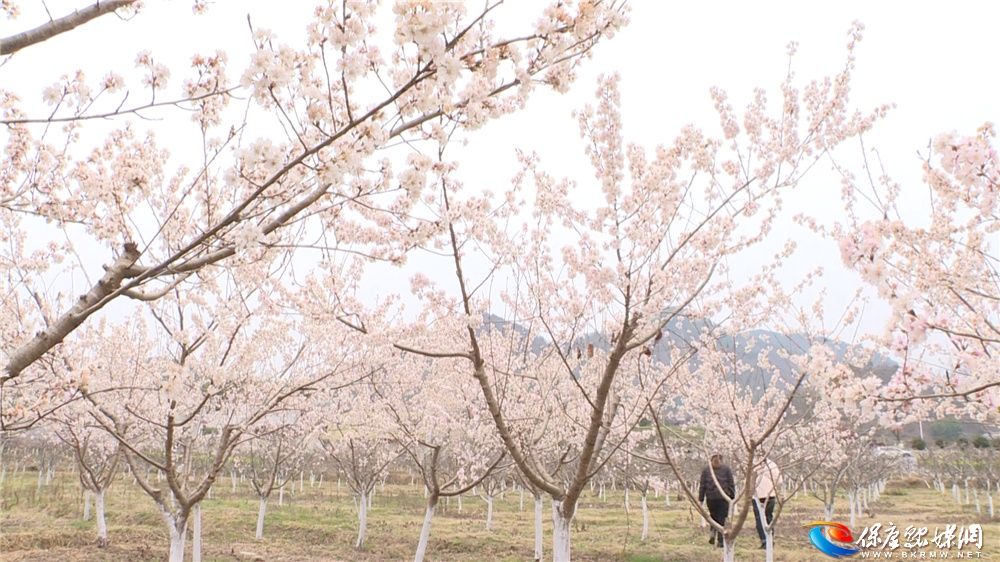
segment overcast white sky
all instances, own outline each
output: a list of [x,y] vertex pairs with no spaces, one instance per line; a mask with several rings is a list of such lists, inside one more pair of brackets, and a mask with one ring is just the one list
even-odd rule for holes
[[[812,2],[791,1],[775,2],[715,1],[679,2],[632,0],[630,25],[613,39],[600,44],[569,95],[536,94],[527,110],[473,134],[462,156],[466,177],[498,190],[513,174],[514,147],[538,151],[553,174],[574,176],[586,168],[571,111],[590,101],[598,73],[620,72],[626,133],[630,140],[650,147],[671,141],[685,123],[695,123],[715,133],[717,121],[707,90],[715,84],[727,90],[735,108],[743,107],[754,87],[775,88],[783,78],[787,63],[784,46],[792,39],[800,43],[794,69],[802,80],[832,74],[843,66],[848,27],[855,18],[866,24],[865,39],[859,48],[852,100],[861,109],[892,101],[898,106],[865,142],[869,148],[877,148],[890,174],[905,185],[916,209],[925,196],[916,155],[936,133],[952,130],[971,132],[985,121],[1000,121],[1000,75],[997,71],[999,4],[991,2],[882,2],[860,1]],[[316,0],[218,0],[204,17],[191,18],[191,0],[146,0],[146,9],[129,23],[110,16],[26,51],[0,70],[4,89],[14,89],[28,99],[60,75],[84,67],[96,79],[112,66],[123,72],[132,67],[136,51],[147,48],[157,57],[185,67],[192,54],[223,46],[228,51],[233,75],[246,59],[250,46],[246,16],[250,14],[255,26],[270,27],[290,43],[296,43]],[[787,226],[787,236],[799,239],[804,247],[790,265],[789,280],[821,263],[827,266],[832,311],[852,293],[858,277],[842,269],[836,246],[807,236],[803,230]],[[786,207],[791,214],[799,210],[821,215],[839,201],[836,179],[820,172]],[[0,22],[0,35],[8,35],[40,23],[46,17],[40,0],[23,0],[20,19]],[[498,12],[498,18],[513,25],[532,23],[542,3],[530,0],[512,0]],[[86,4],[86,0],[47,0],[48,9],[56,18]],[[875,311],[866,319],[865,326],[878,331],[883,322]],[[172,131],[159,129],[160,140],[171,138]],[[471,2],[469,11],[475,11],[483,2]]]

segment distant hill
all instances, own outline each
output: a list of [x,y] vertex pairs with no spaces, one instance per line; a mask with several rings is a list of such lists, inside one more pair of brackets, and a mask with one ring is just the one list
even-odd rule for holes
[[[756,329],[732,335],[724,335],[718,341],[723,347],[736,350],[741,361],[750,365],[747,371],[738,375],[742,382],[756,391],[761,391],[772,383],[770,370],[758,369],[752,366],[756,361],[751,361],[766,351],[766,358],[778,369],[779,383],[793,381],[794,372],[791,366],[781,355],[781,351],[790,355],[803,355],[811,346],[809,335],[801,333],[785,334],[769,330]],[[704,331],[715,327],[711,320],[677,313],[668,323],[660,341],[652,346],[653,360],[670,364],[673,354],[684,353]],[[884,382],[889,380],[898,368],[898,364],[882,354],[874,353],[867,365],[861,366],[857,370],[877,377]],[[590,332],[580,336],[574,345],[579,349],[584,349],[591,344],[600,349],[609,349],[611,339],[603,333]],[[484,318],[484,329],[501,326],[511,327],[524,337],[528,335],[528,328],[518,323],[511,323],[498,316],[487,314]],[[855,345],[838,340],[827,340],[821,342],[833,350],[835,357],[842,359],[861,349]],[[530,343],[531,352],[541,352],[550,343],[538,326],[533,328],[534,334]],[[697,356],[692,360],[697,362]]]

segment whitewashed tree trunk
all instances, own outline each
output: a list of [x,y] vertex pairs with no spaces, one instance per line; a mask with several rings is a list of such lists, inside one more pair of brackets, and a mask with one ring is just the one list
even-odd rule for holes
[[486,531],[490,531],[492,527],[493,509],[493,503],[494,499],[492,495],[485,497],[487,504]]
[[263,536],[264,523],[266,511],[267,501],[267,497],[259,497],[259,506],[255,537],[257,540],[261,540]]
[[235,494],[237,490],[237,486],[236,471],[232,470],[230,474],[231,484],[231,491],[234,495]]
[[367,516],[368,508],[368,496],[366,492],[362,492],[358,503],[359,509],[358,507],[359,526],[357,539],[354,547],[361,550],[363,547],[366,535]]
[[824,505],[824,514],[825,520],[829,521],[832,520],[834,512],[834,506],[832,497],[828,504]]
[[164,518],[167,524],[170,535],[170,545],[168,558],[169,562],[184,562],[184,554],[186,534],[186,520],[179,519],[168,513],[164,513]]
[[765,558],[765,562],[774,562],[774,551],[773,528],[770,528],[770,526],[765,526],[765,543],[766,547]]
[[994,519],[994,508],[993,497],[992,493],[987,495],[988,511],[990,519]]
[[520,487],[519,492],[519,511],[523,512],[524,510],[524,489]]
[[201,507],[200,502],[194,506],[192,515],[193,519],[192,548],[192,562],[202,562],[202,540],[202,528]]
[[570,562],[571,558],[571,537],[570,530],[571,518],[564,516],[561,509],[561,502],[553,500],[552,505],[553,531],[553,562]]
[[735,540],[731,541],[723,538],[724,543],[723,552],[723,562],[735,562]]
[[543,500],[540,494],[534,497],[535,515],[535,532],[534,555],[534,559],[537,561],[541,561],[543,557],[543,538],[544,538],[542,521],[543,513]]
[[458,513],[462,513],[463,502],[462,501],[462,495],[458,495]]
[[435,509],[435,505],[428,505],[425,511],[425,516],[421,530],[417,549],[415,555],[414,562],[422,562],[425,555],[431,529],[432,520]]
[[624,489],[624,509],[626,514],[630,514],[630,496],[629,494],[630,486],[625,484]]
[[91,517],[91,495],[90,491],[85,489],[84,492],[84,502],[83,521],[89,521]]
[[[279,487],[279,498],[278,505],[279,507],[283,507],[284,488],[284,484]],[[293,485],[294,487],[294,483],[293,481]]]
[[101,547],[107,546],[108,540],[107,528],[105,514],[105,490],[99,490],[94,494],[95,500],[95,513],[98,539],[97,544]]
[[648,539],[649,529],[649,513],[646,494],[644,493],[641,497],[642,523],[641,540],[644,541]]
[[856,513],[857,499],[855,493],[848,493],[847,497],[849,504],[849,526],[854,527],[856,523]]

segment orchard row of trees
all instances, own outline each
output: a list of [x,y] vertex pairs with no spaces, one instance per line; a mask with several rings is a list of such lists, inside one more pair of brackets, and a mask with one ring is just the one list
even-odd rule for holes
[[[337,497],[347,492],[353,499],[353,511],[358,515],[355,548],[365,548],[369,510],[389,479],[425,493],[426,519],[419,536],[412,537],[416,560],[422,560],[427,552],[434,513],[442,497],[461,513],[464,499],[485,503],[487,531],[492,527],[493,502],[507,494],[517,496],[520,511],[534,503],[535,535],[534,559],[543,559],[545,553],[542,520],[547,501],[502,455],[489,464],[481,462],[482,451],[492,441],[469,431],[468,420],[452,419],[450,425],[424,429],[419,435],[435,441],[416,442],[418,425],[401,424],[391,404],[372,410],[392,419],[378,433],[367,426],[303,436],[290,424],[258,436],[234,452],[228,463],[215,474],[215,486],[191,510],[191,520],[180,545],[190,537],[192,559],[201,560],[202,545],[200,504],[216,495],[225,498],[249,494],[258,502],[255,539],[263,539],[268,506],[277,507],[326,480],[328,490],[336,480]],[[23,491],[26,473],[37,472],[36,502],[58,471],[76,474],[83,492],[83,519],[95,518],[98,546],[106,546],[111,538],[105,516],[106,498],[112,498],[111,510],[124,499],[110,488],[123,486],[131,499],[136,489],[149,493],[148,487],[169,488],[171,475],[145,463],[129,461],[125,448],[97,427],[60,420],[5,439],[0,474],[0,497],[13,501],[29,501],[4,491],[4,483],[19,479]],[[889,476],[911,473],[914,468],[870,446],[858,447],[854,440],[815,444],[807,455],[785,446],[774,453],[772,470],[782,470],[774,520],[768,528],[769,535],[788,503],[801,494],[812,495],[825,502],[824,517],[833,517],[834,497],[849,499],[851,522],[877,500]],[[656,445],[655,429],[648,426],[636,432],[629,444],[587,483],[591,496],[607,502],[607,491],[623,490],[625,511],[637,509],[642,521],[640,540],[648,540],[652,503],[689,505],[684,494],[696,484],[704,462],[703,447],[710,447],[703,437],[671,439],[679,472],[675,474],[653,456]],[[214,470],[209,454],[197,448],[189,456],[193,481]],[[734,520],[741,500],[755,488],[744,489],[741,464],[734,464],[740,484],[732,500]],[[733,543],[744,522],[732,520],[729,529]],[[837,459],[830,459],[829,446],[839,446]],[[760,465],[751,469],[758,474],[769,469]],[[976,498],[992,502],[991,493]],[[669,429],[684,432],[681,425]]]
[[[718,133],[691,124],[653,150],[627,142],[616,75],[600,78],[593,103],[576,114],[593,180],[580,185],[549,170],[536,154],[521,150],[508,187],[472,185],[455,152],[472,131],[524,107],[542,87],[564,93],[592,49],[627,23],[627,8],[616,1],[585,0],[548,5],[522,30],[499,25],[505,6],[491,2],[471,13],[458,3],[398,2],[385,14],[375,3],[321,3],[297,44],[254,26],[250,61],[231,80],[225,53],[195,55],[181,87],[170,86],[170,70],[148,52],[139,53],[135,80],[110,71],[96,84],[83,73],[63,77],[40,93],[0,90],[5,156],[0,175],[0,352],[0,431],[49,431],[74,448],[83,486],[92,491],[99,512],[102,492],[122,466],[158,507],[170,534],[170,561],[182,561],[189,524],[199,542],[200,505],[230,466],[249,474],[260,497],[260,530],[269,499],[311,450],[332,460],[357,496],[361,548],[370,496],[386,469],[405,458],[426,486],[428,503],[416,557],[423,557],[439,499],[496,489],[513,478],[537,500],[551,499],[553,560],[571,559],[571,524],[582,492],[619,464],[638,491],[671,483],[703,515],[691,474],[713,451],[727,455],[740,482],[723,533],[727,560],[752,507],[751,484],[767,458],[799,475],[793,493],[820,473],[831,497],[845,477],[861,499],[879,470],[848,476],[867,454],[871,429],[921,419],[930,413],[996,420],[1000,403],[995,364],[998,302],[997,254],[987,244],[996,230],[997,157],[989,126],[970,136],[942,135],[925,161],[926,187],[933,200],[930,228],[917,227],[895,204],[904,189],[885,178],[863,184],[833,155],[876,125],[889,106],[859,111],[848,104],[861,25],[849,30],[845,65],[831,76],[802,83],[790,69],[779,85],[779,104],[769,104],[762,89],[740,116],[719,88],[710,93],[720,118]],[[822,301],[805,311],[799,305],[818,274],[788,286],[782,272],[796,245],[773,229],[787,193],[802,186],[816,166],[832,164],[843,175],[845,212],[832,226],[806,216],[802,222],[839,241],[843,260],[893,307],[888,333],[843,349],[858,321],[860,302],[829,327]],[[75,25],[136,8],[125,1],[100,4],[0,41],[10,74],[43,42],[68,40]],[[169,131],[201,147],[197,160],[178,161],[154,133]],[[784,247],[748,276],[733,265],[777,239]],[[373,261],[410,285],[371,296]],[[892,353],[901,362],[888,385],[870,373],[878,353]],[[781,344],[755,335],[765,328],[798,335]]]

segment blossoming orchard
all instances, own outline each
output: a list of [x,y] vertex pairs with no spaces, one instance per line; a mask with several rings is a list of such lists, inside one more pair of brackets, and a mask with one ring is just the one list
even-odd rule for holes
[[[948,28],[952,15],[928,15],[944,31],[915,39],[880,23],[878,8],[859,4],[855,17],[807,18],[797,5],[763,14],[734,3],[709,9],[638,0],[448,1],[0,0],[0,518],[0,558],[7,560],[329,561],[590,560],[826,560],[828,556],[976,558],[1000,552],[1000,192],[995,96],[1000,89],[984,32]],[[949,100],[906,86],[911,66],[949,88]],[[932,40],[937,58],[903,48]],[[968,20],[997,21],[984,5]]]

